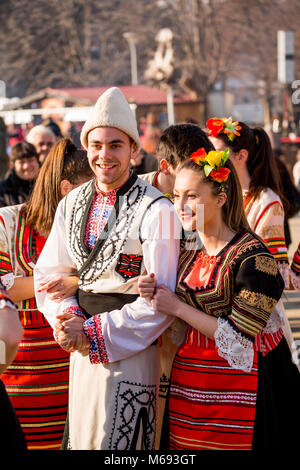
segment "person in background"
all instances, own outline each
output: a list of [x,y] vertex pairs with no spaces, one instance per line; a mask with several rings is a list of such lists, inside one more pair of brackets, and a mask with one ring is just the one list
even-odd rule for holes
[[284,215],[282,183],[279,172],[269,138],[264,129],[257,127],[253,129],[243,122],[232,122],[232,118],[214,118],[207,121],[207,126],[209,137],[218,152],[229,147],[230,156],[239,177],[243,191],[244,207],[249,225],[254,232],[261,237],[277,262],[278,268],[285,282],[285,289],[298,289],[299,283],[291,271],[289,264],[284,231]]
[[43,125],[38,125],[31,128],[26,136],[26,140],[35,146],[36,150],[38,154],[40,164],[43,164],[49,152],[52,147],[56,142],[56,137],[52,130],[48,127]]
[[159,139],[157,146],[156,153],[159,167],[157,171],[153,171],[149,173],[138,175],[144,180],[158,189],[162,193],[168,196],[172,201],[173,190],[175,178],[176,170],[180,164],[186,160],[191,154],[199,148],[200,142],[203,142],[203,131],[196,125],[187,123],[170,126],[164,130]]
[[[168,413],[169,428],[163,432],[169,436],[169,450],[181,450],[272,451],[275,446],[285,450],[297,448],[298,436],[294,429],[294,423],[300,419],[299,405],[300,375],[293,361],[280,325],[272,325],[271,315],[283,291],[284,284],[273,257],[258,236],[251,231],[244,212],[241,187],[234,166],[228,158],[229,149],[217,153],[203,138],[203,145],[177,169],[174,190],[174,204],[185,231],[194,231],[202,242],[201,246],[193,248],[182,242],[177,277],[177,285],[175,293],[154,279],[155,272],[139,278],[139,292],[142,297],[150,299],[157,314],[165,314],[183,321],[189,326],[173,362]],[[204,206],[203,217],[197,215]]]
[[63,134],[62,134],[60,126],[54,121],[52,117],[50,117],[43,122],[43,125],[51,130],[55,136],[57,141],[62,138],[63,138]]
[[9,159],[7,151],[7,129],[4,121],[2,117],[0,117],[0,181],[1,181],[5,178],[9,168]]
[[300,150],[298,150],[296,157],[296,161],[294,165],[292,170],[294,181],[295,186],[297,187],[298,191],[300,191]]
[[[15,359],[3,374],[2,379],[18,417],[26,437],[28,450],[60,449],[67,412],[69,368],[69,354],[58,346],[53,336],[53,331],[43,314],[38,310],[35,298],[33,270],[45,243],[51,228],[58,203],[68,192],[92,177],[85,151],[77,149],[69,139],[60,141],[52,148],[41,169],[28,204],[5,207],[0,209],[0,280],[5,286],[14,303],[18,306],[20,320],[24,329],[24,335]],[[63,272],[42,287],[55,302],[62,302],[66,297],[76,294],[78,279],[74,270]]]
[[284,156],[276,156],[276,153],[274,153],[276,162],[278,169],[281,182],[282,199],[282,203],[284,208],[284,231],[286,246],[288,249],[292,241],[289,223],[289,219],[293,218],[300,210],[300,193],[294,183],[293,177],[284,160]]
[[139,149],[141,150],[135,155],[133,157],[130,162],[131,166],[131,169],[138,175],[148,173],[153,171],[157,171],[158,166],[158,162],[156,158],[152,155],[151,154],[147,154],[143,149]]
[[[23,333],[23,329],[19,319],[18,313],[14,304],[0,281],[0,376],[14,359],[16,355]],[[4,384],[0,377],[0,414],[1,418],[0,433],[0,449],[4,451],[14,450],[23,452],[27,450],[25,438],[18,419],[6,391]]]
[[34,146],[26,141],[18,142],[18,143],[12,147],[10,155],[10,162],[12,168],[6,179],[0,182],[0,207],[2,207],[19,204],[28,201],[40,169],[38,155]]

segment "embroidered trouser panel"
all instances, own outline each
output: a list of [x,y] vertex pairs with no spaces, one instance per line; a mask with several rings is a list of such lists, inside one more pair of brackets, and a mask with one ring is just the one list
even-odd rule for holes
[[68,448],[74,450],[110,450],[153,449],[155,436],[156,406],[159,378],[157,346],[151,346],[145,350],[127,359],[107,364],[91,364],[88,356],[83,356],[76,352],[71,355],[70,373],[69,414],[69,425]]

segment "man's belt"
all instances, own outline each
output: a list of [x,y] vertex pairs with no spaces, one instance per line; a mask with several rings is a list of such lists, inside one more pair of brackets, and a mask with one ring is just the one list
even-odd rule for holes
[[86,292],[78,288],[77,294],[78,302],[80,307],[84,310],[85,314],[89,317],[105,312],[108,312],[114,310],[119,310],[126,304],[134,302],[138,298],[138,294],[111,293],[96,293]]

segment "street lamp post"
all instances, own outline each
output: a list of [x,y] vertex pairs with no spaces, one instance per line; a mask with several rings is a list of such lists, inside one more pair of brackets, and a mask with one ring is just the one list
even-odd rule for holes
[[136,44],[138,39],[136,34],[132,32],[127,32],[123,34],[123,36],[128,42],[130,51],[131,69],[131,81],[132,85],[138,85],[137,61]]

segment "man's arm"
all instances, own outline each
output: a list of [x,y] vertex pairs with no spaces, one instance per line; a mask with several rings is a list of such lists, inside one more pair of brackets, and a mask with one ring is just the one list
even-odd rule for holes
[[[149,300],[140,297],[132,303],[124,305],[123,309],[100,313],[83,322],[84,330],[91,342],[90,353],[90,359],[92,363],[107,362],[114,362],[131,356],[145,349],[152,344],[173,321],[172,317],[155,312]],[[173,205],[166,199],[154,202],[148,210],[141,228],[142,246],[145,267],[148,273],[153,272],[156,276],[158,284],[164,284],[174,291],[176,285],[177,267],[179,252],[181,225],[175,213]]]

